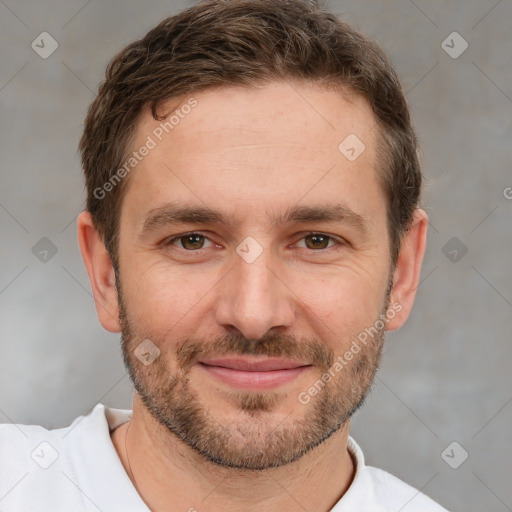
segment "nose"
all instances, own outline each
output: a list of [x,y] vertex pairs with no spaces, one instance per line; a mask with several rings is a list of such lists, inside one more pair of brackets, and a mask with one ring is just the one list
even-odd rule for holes
[[267,249],[263,251],[257,259],[249,263],[236,253],[232,268],[219,284],[215,313],[216,322],[229,331],[237,331],[247,338],[252,339],[259,339],[272,328],[284,329],[292,325],[295,314],[293,303],[294,294],[286,284],[277,268],[276,262],[272,260],[271,251]]

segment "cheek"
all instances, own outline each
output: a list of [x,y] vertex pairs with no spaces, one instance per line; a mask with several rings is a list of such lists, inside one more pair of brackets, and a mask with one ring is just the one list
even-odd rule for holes
[[331,340],[332,349],[338,352],[340,344],[349,343],[352,338],[375,322],[382,310],[387,281],[382,275],[370,272],[364,272],[345,269],[336,274],[314,279],[310,277],[302,278],[294,290],[303,303],[305,312],[310,320],[315,322],[315,328],[320,338],[327,342]]
[[184,319],[186,325],[196,325],[195,316],[200,313],[202,301],[218,280],[217,272],[200,271],[198,266],[194,269],[174,266],[166,262],[159,262],[153,264],[139,265],[133,265],[130,269],[129,285],[123,287],[128,298],[131,316],[135,324],[145,328],[156,337],[168,333],[173,329],[182,331],[184,326],[179,323]]

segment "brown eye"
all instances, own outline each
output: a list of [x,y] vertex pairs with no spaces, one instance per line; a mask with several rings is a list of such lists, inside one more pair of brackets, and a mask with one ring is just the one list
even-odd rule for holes
[[321,234],[311,234],[304,237],[306,248],[315,250],[321,249],[326,249],[329,245],[331,237]]
[[169,245],[175,245],[175,242],[179,241],[180,243],[179,245],[183,248],[191,251],[203,248],[206,238],[205,236],[198,233],[192,233],[190,234],[182,235],[174,238],[169,241]]

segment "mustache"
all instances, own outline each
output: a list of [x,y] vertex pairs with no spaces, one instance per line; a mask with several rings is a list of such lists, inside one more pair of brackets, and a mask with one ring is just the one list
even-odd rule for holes
[[209,342],[190,340],[184,342],[177,348],[177,365],[185,371],[201,359],[230,355],[246,355],[274,357],[281,357],[307,364],[315,365],[327,370],[331,367],[334,361],[334,352],[323,343],[313,339],[305,339],[298,341],[294,336],[275,333],[270,333],[259,339],[248,339],[241,335],[227,334]]

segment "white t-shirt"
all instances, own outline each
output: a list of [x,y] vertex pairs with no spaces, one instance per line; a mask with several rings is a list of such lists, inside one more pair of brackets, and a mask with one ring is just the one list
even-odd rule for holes
[[[0,511],[5,512],[149,512],[123,467],[110,437],[110,432],[131,418],[131,411],[109,408],[99,403],[89,415],[77,417],[69,427],[58,429],[48,430],[40,426],[7,424],[0,425]],[[365,465],[363,453],[353,439],[349,437],[348,447],[357,463],[356,475],[349,489],[331,512],[441,512],[446,510],[418,491],[384,471]],[[191,507],[202,508],[191,500]]]

